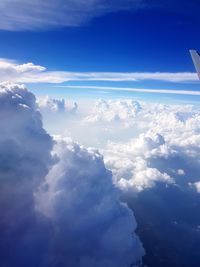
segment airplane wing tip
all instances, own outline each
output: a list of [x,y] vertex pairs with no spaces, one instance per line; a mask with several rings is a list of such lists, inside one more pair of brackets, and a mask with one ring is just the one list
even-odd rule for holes
[[189,49],[192,59],[193,62],[197,73],[200,80],[200,55],[197,50],[191,49],[190,51]]
[[189,51],[191,54],[196,53],[197,53],[197,50],[193,49],[190,49]]

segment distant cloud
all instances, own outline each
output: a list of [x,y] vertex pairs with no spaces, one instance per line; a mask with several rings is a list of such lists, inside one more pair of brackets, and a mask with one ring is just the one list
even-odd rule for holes
[[[140,192],[145,189],[154,188],[158,181],[168,185],[178,184],[179,186],[184,184],[184,188],[188,188],[187,182],[191,182],[196,189],[200,191],[199,181],[198,172],[191,174],[190,164],[195,165],[199,170],[200,140],[199,133],[200,113],[199,109],[189,105],[168,105],[139,102],[123,99],[125,100],[101,100],[96,102],[93,109],[84,121],[91,124],[93,127],[98,124],[102,135],[106,135],[106,140],[112,140],[112,142],[108,141],[107,145],[101,147],[108,168],[113,171],[115,184],[124,191]],[[182,177],[188,177],[185,183]],[[108,128],[107,132],[103,131]]]
[[115,12],[119,10],[124,10],[138,8],[144,2],[141,0],[117,0],[113,1],[99,0],[52,0],[47,1],[37,0],[32,1],[28,0],[1,0],[0,3],[0,29],[3,30],[19,31],[24,30],[39,30],[60,27],[74,26],[78,26],[90,20],[95,17],[101,16],[110,12]]
[[[32,63],[20,64],[18,62],[6,59],[0,59],[0,82],[7,81],[27,83],[61,83],[69,81],[131,81],[152,80],[156,80],[172,82],[184,82],[189,81],[193,82],[198,80],[196,73],[184,72],[173,73],[163,72],[164,73],[158,72],[121,72],[80,72],[58,71],[48,71],[45,67],[38,65]],[[106,89],[106,87],[102,87],[101,89]]]
[[66,102],[65,99],[57,99],[46,96],[47,97],[40,97],[37,99],[37,103],[42,113],[43,112],[47,112],[47,113],[51,112],[56,113],[56,112],[63,113],[68,113],[73,114],[77,112],[78,106],[76,102],[75,103],[74,102],[72,107],[69,107]]
[[[200,260],[198,252],[194,254],[195,248],[200,246],[200,234],[199,227],[200,216],[199,212],[200,206],[200,181],[199,177],[200,169],[200,111],[199,106],[164,104],[153,104],[150,102],[139,102],[142,109],[134,118],[129,118],[130,126],[125,133],[119,128],[124,128],[123,122],[119,122],[120,127],[115,127],[113,136],[109,133],[106,140],[112,140],[102,151],[107,167],[112,170],[115,184],[121,189],[122,197],[134,211],[138,222],[140,236],[144,243],[146,251],[145,264],[149,266],[184,266],[184,264],[190,266],[192,257],[194,260],[194,266],[199,266]],[[110,130],[113,124],[109,121],[108,128]],[[166,259],[166,253],[171,256]],[[158,252],[154,256],[154,251]],[[113,141],[116,135],[118,137]],[[98,111],[101,113],[102,109]]]
[[129,119],[134,119],[134,118],[138,112],[140,112],[141,108],[140,104],[136,101],[130,100],[124,100],[114,101],[110,100],[106,101],[107,100],[100,99],[95,105],[92,112],[89,116],[84,119],[84,122],[89,123],[108,122],[117,122],[121,121],[125,122],[131,120]]
[[59,86],[65,88],[83,89],[89,89],[104,90],[104,92],[109,91],[117,91],[134,92],[151,93],[168,94],[185,95],[200,95],[200,91],[184,90],[180,90],[156,89],[151,89],[137,88],[119,87],[115,87],[97,86]]
[[[153,266],[167,266],[174,266],[178,262],[179,266],[190,265],[193,257],[195,266],[200,266],[200,260],[198,252],[195,248],[200,246],[200,233],[199,229],[200,213],[199,183],[200,163],[200,109],[198,105],[193,106],[184,104],[180,105],[155,103],[141,101],[137,102],[140,107],[139,112],[131,99],[114,99],[110,100],[106,99],[97,102],[92,110],[91,101],[84,104],[90,106],[85,117],[91,119],[87,121],[86,128],[82,128],[81,123],[76,122],[83,137],[75,138],[81,143],[88,142],[88,146],[93,147],[97,144],[103,154],[106,165],[113,173],[113,181],[120,190],[122,199],[132,208],[137,219],[139,232],[145,245],[146,255],[144,264],[149,265],[148,260],[154,262]],[[76,134],[78,128],[74,130],[70,127],[73,131],[72,136]],[[56,129],[61,127],[56,123]],[[171,256],[166,258],[166,253]]]

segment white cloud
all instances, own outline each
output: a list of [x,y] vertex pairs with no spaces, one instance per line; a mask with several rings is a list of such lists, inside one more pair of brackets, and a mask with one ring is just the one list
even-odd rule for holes
[[92,19],[92,18],[100,16],[110,12],[114,12],[120,10],[133,9],[138,8],[143,1],[137,0],[124,0],[126,1],[118,0],[114,1],[96,0],[57,0],[59,1],[51,0],[47,1],[37,0],[33,1],[27,0],[1,0],[0,5],[0,15],[1,19],[0,24],[0,29],[3,30],[19,31],[22,30],[38,30],[54,28],[59,27],[74,26],[78,26]]
[[91,114],[83,120],[87,123],[88,122],[94,122],[92,123],[99,122],[112,122],[125,121],[123,122],[129,121],[129,120],[134,118],[138,112],[140,112],[141,108],[140,104],[138,102],[131,100],[124,100],[114,101],[110,100],[106,101],[101,99],[96,103],[94,108]]
[[194,185],[198,193],[200,193],[200,182],[196,182],[195,184],[194,182]]
[[[129,266],[133,262],[140,262],[143,252],[142,246],[135,232],[136,224],[133,215],[127,207],[118,200],[118,195],[113,187],[111,173],[105,168],[103,158],[96,150],[84,148],[70,141],[56,141],[44,130],[35,97],[22,86],[6,83],[0,85],[0,172],[1,176],[0,203],[0,210],[3,215],[0,221],[1,236],[0,247],[1,251],[8,251],[0,258],[5,265],[15,267],[24,264],[31,267],[40,266],[64,266],[66,262],[71,266]],[[200,139],[200,112],[199,108],[187,105],[172,105],[154,104],[129,100],[117,101],[99,101],[96,107],[96,115],[101,114],[101,118],[109,118],[102,122],[108,124],[110,130],[121,139],[117,141],[110,142],[106,147],[102,147],[106,164],[113,172],[113,181],[121,190],[123,198],[130,197],[129,206],[135,207],[137,201],[143,217],[142,226],[146,223],[148,234],[148,239],[150,246],[154,244],[153,234],[155,230],[160,240],[164,240],[166,229],[170,229],[176,220],[176,229],[189,235],[189,240],[194,240],[199,244],[198,236],[192,234],[196,228],[196,221],[199,225],[199,193]],[[59,105],[63,106],[63,101],[55,101],[51,99],[50,106],[57,109]],[[116,129],[110,113],[121,118]],[[166,225],[164,229],[157,227],[162,216]],[[132,135],[132,139],[121,134],[125,128]],[[186,243],[180,241],[177,246],[189,249]],[[188,221],[188,212],[192,214],[194,222]],[[11,250],[15,252],[12,257],[7,253]],[[35,199],[37,195],[37,212],[35,208]],[[157,240],[156,246],[162,246]],[[77,261],[77,254],[80,260],[80,265]],[[115,130],[122,127],[122,132]],[[89,141],[92,146],[92,135]],[[104,138],[109,139],[109,133]],[[102,124],[101,119],[96,122]],[[174,205],[174,199],[178,204]]]
[[188,184],[191,188],[195,189],[197,193],[200,193],[200,181],[193,183],[188,183]]
[[65,245],[62,249],[64,254],[69,255],[67,260],[65,257],[59,259],[54,244],[49,251],[51,261],[60,260],[61,267],[67,261],[70,266],[90,267],[101,266],[107,266],[114,267],[129,266],[140,262],[143,250],[137,237],[134,233],[136,225],[132,214],[126,205],[118,203],[118,196],[112,184],[112,174],[105,168],[102,157],[97,151],[83,149],[77,144],[61,141],[56,146],[54,153],[59,156],[60,160],[53,168],[46,177],[46,181],[37,196],[38,202],[38,209],[54,222],[56,228],[61,229],[55,238],[54,243],[59,244],[65,235],[67,239]]
[[40,97],[37,99],[37,103],[42,113],[57,112],[66,112],[72,114],[76,113],[78,106],[76,102],[75,103],[74,102],[72,107],[68,106],[65,100],[66,99],[57,99],[46,96],[47,97]]
[[98,267],[102,266],[115,267],[128,267],[132,264],[136,266],[140,265],[144,251],[138,237],[135,233],[136,223],[132,212],[127,206],[119,201],[117,192],[112,183],[112,173],[106,169],[101,155],[96,151],[89,149],[85,149],[77,144],[67,141],[56,141],[44,130],[34,95],[23,86],[3,82],[0,86],[0,174],[1,178],[0,197],[0,211],[2,215],[0,221],[0,244],[2,264],[9,267],[26,266],[32,267],[39,266],[51,266]]
[[[199,135],[200,127],[200,110],[196,107],[188,105],[170,105],[156,104],[141,102],[136,103],[140,110],[135,110],[135,105],[131,105],[136,102],[132,100],[100,100],[94,106],[94,108],[84,120],[88,124],[92,123],[92,127],[96,127],[96,135],[99,141],[98,145],[105,157],[105,161],[107,165],[114,173],[114,183],[124,191],[140,192],[147,188],[151,188],[156,186],[157,182],[162,182],[165,184],[175,184],[179,181],[187,179],[196,181],[196,175],[191,178],[188,173],[185,163],[198,166],[200,162],[200,139]],[[93,140],[91,136],[90,143]],[[108,143],[106,146],[105,139]],[[184,186],[187,187],[187,182]],[[115,118],[118,118],[117,122]],[[112,140],[112,142],[107,141]]]
[[33,64],[33,63],[18,64],[16,61],[12,60],[11,60],[0,58],[0,71],[3,72],[8,73],[8,74],[13,72],[19,73],[23,73],[35,71],[39,72],[47,70],[46,69],[46,68],[42,66]]
[[[154,103],[138,101],[141,111],[134,113],[135,109],[134,105],[128,105],[132,100],[123,100],[126,104],[124,119],[116,121],[101,119],[107,117],[108,114],[114,114],[119,117],[124,113],[124,109],[119,104],[119,100],[108,100],[100,101],[99,110],[98,109],[98,101],[95,107],[95,112],[90,110],[91,102],[86,101],[89,113],[84,117],[89,117],[93,116],[100,119],[95,120],[91,124],[87,123],[87,129],[82,128],[81,123],[76,122],[79,128],[79,133],[86,133],[75,139],[87,142],[89,146],[94,146],[96,138],[106,163],[106,166],[112,170],[114,182],[120,190],[122,199],[127,202],[134,212],[138,223],[138,232],[144,243],[146,251],[146,265],[149,259],[157,266],[161,263],[167,266],[173,266],[176,258],[181,265],[190,265],[192,256],[199,261],[198,251],[194,254],[195,248],[200,246],[199,226],[200,216],[200,200],[198,192],[200,167],[200,109],[198,105],[194,106],[184,104],[180,105]],[[71,131],[71,136],[74,137],[77,131]],[[166,252],[171,256],[166,259]],[[134,114],[134,116],[129,116],[126,114]],[[187,254],[182,252],[187,250]]]
[[23,80],[23,77],[31,77],[32,75],[35,76],[40,73],[46,70],[46,68],[39,65],[36,65],[32,63],[20,64],[19,64],[15,61],[1,58],[0,61],[0,82],[11,81],[16,81]]
[[138,192],[154,187],[156,184],[156,182],[163,182],[169,184],[174,184],[174,179],[164,172],[159,171],[158,166],[152,167],[149,163],[152,158],[167,158],[174,155],[172,154],[176,153],[166,145],[164,139],[161,135],[157,134],[152,136],[141,134],[138,139],[133,139],[126,143],[109,143],[107,148],[104,150],[105,161],[108,167],[113,171],[115,184],[124,192]]
[[[45,67],[38,65],[34,65],[33,63],[19,64],[17,62],[5,59],[0,59],[0,82],[8,81],[26,83],[61,83],[69,81],[131,81],[152,80],[156,80],[172,82],[176,82],[197,81],[198,79],[196,73],[190,73],[186,72],[178,73],[162,73],[158,72],[154,73],[140,73],[134,72],[130,73],[112,72],[80,72],[58,71],[48,71]],[[102,87],[91,87],[95,89],[108,90],[125,90],[130,91],[153,92],[157,92],[157,90],[153,90],[128,88]],[[199,94],[199,92],[181,91],[175,90],[164,90],[159,92],[169,93],[184,94]],[[85,88],[76,86],[78,87],[73,88]],[[74,86],[69,86],[72,88]],[[89,86],[86,88],[90,88]]]
[[[135,107],[127,104],[132,102],[135,103],[134,100],[124,100],[120,101],[126,103],[126,114],[134,114],[134,116],[125,116],[126,120],[126,126],[133,127],[134,125],[133,137],[137,136],[141,133],[145,133],[149,131],[155,134],[160,133],[171,145],[180,145],[187,148],[187,145],[199,146],[199,134],[200,112],[199,108],[191,105],[169,105],[146,102],[141,101],[137,102],[140,107],[140,111],[135,113]],[[98,102],[94,105],[95,111],[90,111],[89,117],[99,118],[98,122],[100,122],[102,116],[106,116],[107,112],[112,113],[120,117],[122,113],[119,107],[120,100],[104,100],[104,106],[108,106],[104,113],[104,109],[100,106],[98,111]],[[109,124],[110,128],[113,125]],[[109,105],[110,102],[113,105]],[[127,131],[131,131],[128,128]],[[124,121],[120,121],[123,123]]]
[[[134,92],[151,93],[168,94],[187,95],[200,95],[200,92],[198,91],[186,90],[176,90],[170,89],[172,90],[164,89],[151,89],[137,88],[119,87],[114,87],[96,86],[68,86],[62,85],[64,86],[58,86],[63,88],[82,89],[92,89],[101,90],[101,92],[117,91]],[[193,81],[197,80],[197,78],[196,74],[192,74],[191,81],[194,80]],[[179,81],[182,82],[187,81],[187,77],[184,77],[184,75],[182,75],[182,80]],[[171,81],[170,79],[167,81]],[[105,91],[102,91],[103,90]]]
[[[168,266],[174,266],[176,259],[182,265],[189,265],[196,247],[200,246],[199,223],[200,217],[199,213],[200,205],[199,190],[200,186],[199,182],[200,164],[200,110],[198,105],[194,106],[186,105],[168,105],[139,102],[141,109],[134,118],[129,119],[125,129],[123,121],[120,120],[116,128],[112,122],[107,123],[109,129],[113,130],[113,135],[107,133],[106,140],[112,140],[117,136],[116,140],[108,143],[107,148],[103,143],[102,150],[106,165],[113,173],[114,182],[121,192],[121,197],[134,211],[139,226],[138,231],[143,242],[146,250],[145,264],[155,266],[165,265]],[[199,257],[197,253],[194,257],[199,262]],[[171,255],[169,259],[166,259],[166,254]],[[153,251],[157,251],[155,256]]]
[[[28,251],[32,246],[35,250],[35,254],[39,253],[41,247],[40,242],[43,242],[35,223],[35,216],[34,212],[35,206],[33,196],[35,190],[36,190],[47,173],[53,162],[51,152],[53,145],[53,141],[43,128],[40,114],[38,111],[34,95],[27,90],[24,86],[13,84],[5,83],[0,85],[0,177],[0,211],[2,215],[0,219],[0,232],[1,237],[0,244],[0,249],[5,252],[1,256],[1,264],[8,266],[18,266],[25,262],[30,255]],[[28,240],[26,232],[27,226],[31,235],[35,236],[37,240]],[[24,243],[27,247],[27,256],[24,250]],[[8,253],[12,250],[12,258]]]

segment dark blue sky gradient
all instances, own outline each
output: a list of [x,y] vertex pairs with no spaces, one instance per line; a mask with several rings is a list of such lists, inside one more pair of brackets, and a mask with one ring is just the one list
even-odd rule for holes
[[188,51],[191,48],[200,49],[200,8],[197,1],[174,1],[176,2],[168,1],[168,4],[157,3],[157,1],[151,1],[151,5],[143,9],[113,13],[94,19],[79,27],[75,27],[61,28],[53,31],[31,32],[16,32],[0,31],[0,57],[20,60],[22,62],[32,61],[36,64],[44,65],[53,70],[92,71],[166,71],[174,72],[179,71],[194,71]]

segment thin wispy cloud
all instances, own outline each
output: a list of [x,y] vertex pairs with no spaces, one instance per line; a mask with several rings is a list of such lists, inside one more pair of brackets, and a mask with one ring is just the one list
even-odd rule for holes
[[4,59],[0,59],[0,81],[2,82],[7,81],[27,83],[62,83],[70,81],[133,81],[154,80],[172,82],[193,82],[198,80],[196,73],[184,72],[171,73],[169,72],[81,72],[59,71],[48,71],[45,67],[38,65],[34,65],[33,63],[19,64],[15,61]]
[[194,3],[185,3],[182,5],[181,1],[167,1],[164,6],[157,0],[147,1],[149,0],[109,0],[111,1],[103,0],[50,0],[46,1],[40,0],[36,0],[32,1],[28,0],[0,0],[0,30],[19,31],[29,30],[31,31],[49,29],[60,27],[80,26],[94,18],[102,16],[106,14],[123,10],[137,10],[143,8],[147,8],[149,9],[153,8],[157,10],[165,8],[171,10],[172,6],[176,12],[184,14],[187,9],[187,13],[191,13],[191,6],[195,8],[192,9],[192,14],[194,14],[194,10],[198,10],[198,4]]
[[143,0],[117,0],[113,1],[99,0],[51,0],[47,1],[39,0],[29,1],[31,0],[1,0],[0,3],[0,29],[3,30],[19,31],[22,30],[39,30],[53,28],[57,27],[78,26],[90,20],[95,17],[101,16],[108,13],[113,12],[120,10],[124,10],[138,8],[143,4]]
[[102,90],[107,91],[105,90],[112,91],[120,91],[133,92],[150,93],[171,94],[184,95],[200,95],[200,91],[181,90],[177,90],[161,89],[153,89],[135,88],[118,87],[114,87],[96,86],[59,86],[65,88],[82,89],[91,89]]

